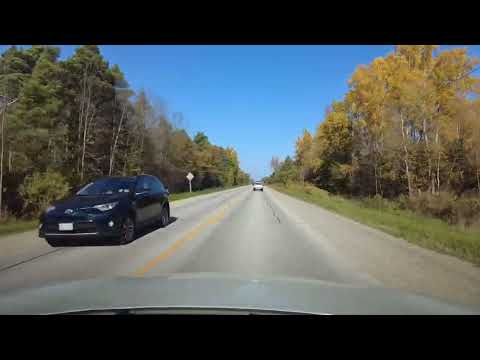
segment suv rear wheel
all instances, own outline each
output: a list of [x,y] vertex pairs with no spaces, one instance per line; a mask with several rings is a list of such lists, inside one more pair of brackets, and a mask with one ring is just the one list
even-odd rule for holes
[[168,225],[170,218],[170,216],[168,208],[165,206],[164,206],[161,213],[160,218],[160,225],[161,227],[165,227]]

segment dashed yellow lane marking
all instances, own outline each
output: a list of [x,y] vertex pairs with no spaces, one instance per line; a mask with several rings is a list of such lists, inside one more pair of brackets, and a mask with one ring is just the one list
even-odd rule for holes
[[221,208],[218,212],[190,230],[179,239],[177,240],[165,250],[160,254],[146,263],[146,265],[134,272],[134,276],[140,277],[144,275],[151,270],[156,266],[162,261],[168,258],[174,254],[178,249],[188,241],[194,238],[205,229],[210,226],[218,223],[225,217],[227,209],[231,208],[234,205],[242,199],[237,198],[232,200]]

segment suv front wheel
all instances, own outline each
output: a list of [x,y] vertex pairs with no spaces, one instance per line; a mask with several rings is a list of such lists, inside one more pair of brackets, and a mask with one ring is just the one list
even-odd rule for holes
[[120,244],[125,244],[129,243],[134,240],[135,230],[135,224],[133,220],[130,216],[128,216],[122,225],[120,240]]
[[164,206],[161,213],[160,220],[160,225],[161,227],[165,227],[169,224],[170,218],[170,216],[168,208],[165,206]]

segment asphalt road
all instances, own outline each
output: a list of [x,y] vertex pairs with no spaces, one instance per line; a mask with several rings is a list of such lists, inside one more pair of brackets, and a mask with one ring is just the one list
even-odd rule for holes
[[133,242],[127,245],[77,246],[50,248],[43,239],[36,238],[33,232],[22,235],[38,247],[39,254],[22,261],[10,262],[5,254],[2,261],[9,266],[0,266],[0,291],[45,285],[61,281],[124,276],[147,277],[170,273],[215,272],[240,274],[250,277],[285,277],[317,279],[338,283],[396,288],[458,303],[480,305],[480,269],[466,262],[424,249],[280,193],[267,187],[264,192],[253,192],[249,186],[174,202],[171,207],[172,222],[165,228],[149,228]]

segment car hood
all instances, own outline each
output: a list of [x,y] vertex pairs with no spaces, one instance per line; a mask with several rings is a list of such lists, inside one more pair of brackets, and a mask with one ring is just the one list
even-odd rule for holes
[[192,309],[234,309],[312,314],[480,314],[479,310],[418,295],[379,287],[362,287],[338,284],[315,280],[283,278],[248,278],[226,274],[196,273],[194,274],[179,274],[142,278],[125,277],[109,279],[95,279],[45,285],[39,288],[32,288],[0,293],[0,314],[53,314],[92,310],[135,308]]
[[61,212],[67,209],[76,209],[93,206],[106,203],[118,201],[128,196],[128,194],[114,194],[110,195],[106,195],[84,196],[73,196],[64,200],[53,203],[55,207],[55,212]]

